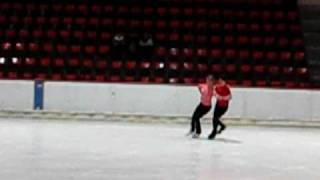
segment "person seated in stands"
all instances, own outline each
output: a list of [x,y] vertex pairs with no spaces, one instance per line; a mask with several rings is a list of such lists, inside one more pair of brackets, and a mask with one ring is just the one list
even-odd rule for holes
[[147,33],[144,33],[142,38],[140,39],[138,44],[139,48],[139,54],[140,58],[144,60],[149,59],[152,57],[154,46],[154,42],[152,37],[153,36]]
[[124,59],[126,56],[128,50],[127,45],[126,38],[124,34],[122,33],[118,33],[114,35],[112,43],[112,58],[117,59]]

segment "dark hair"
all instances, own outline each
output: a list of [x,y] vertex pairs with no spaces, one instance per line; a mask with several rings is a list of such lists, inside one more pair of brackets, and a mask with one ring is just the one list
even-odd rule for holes
[[218,79],[220,79],[224,80],[225,79],[225,75],[223,74],[219,74],[215,77]]

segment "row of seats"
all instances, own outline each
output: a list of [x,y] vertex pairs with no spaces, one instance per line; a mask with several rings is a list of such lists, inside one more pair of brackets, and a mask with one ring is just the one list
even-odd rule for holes
[[[248,62],[256,62],[260,63],[271,62],[291,62],[287,64],[305,64],[305,55],[304,51],[264,51],[245,49],[239,49],[229,48],[225,49],[217,48],[212,49],[200,48],[195,49],[191,48],[173,48],[157,47],[154,54],[159,58],[174,58],[172,59],[186,58],[190,60],[195,59],[202,59],[200,58],[211,59],[218,61],[224,59],[228,60],[230,62],[234,62],[230,60],[234,60]],[[110,47],[107,45],[101,45],[98,47],[91,45],[82,46],[78,45],[74,45],[70,47],[62,44],[55,46],[49,43],[45,44],[41,47],[34,43],[30,43],[26,48],[24,44],[19,43],[15,44],[15,49],[12,49],[11,44],[7,43],[2,45],[3,53],[4,55],[7,50],[9,52],[13,50],[16,53],[13,53],[20,56],[25,54],[42,55],[46,54],[53,56],[55,55],[68,57],[69,56],[76,55],[80,56],[82,55],[86,55],[89,57],[99,56],[108,57],[110,54]]]
[[0,58],[0,68],[5,69],[9,72],[8,75],[12,72],[21,72],[22,75],[24,72],[31,73],[27,71],[30,70],[36,74],[38,73],[33,70],[38,70],[44,74],[50,74],[51,71],[56,71],[60,72],[65,71],[77,72],[82,71],[86,72],[107,73],[114,73],[118,74],[122,72],[131,72],[147,75],[155,74],[159,77],[173,76],[194,77],[199,76],[203,78],[207,73],[225,73],[228,75],[228,79],[237,79],[242,80],[246,77],[249,79],[253,77],[263,79],[276,78],[284,78],[292,80],[297,78],[306,80],[308,76],[308,69],[304,67],[285,66],[285,67],[278,66],[277,64],[273,65],[256,64],[256,65],[244,63],[238,64],[226,64],[211,62],[213,63],[194,62],[169,60],[163,61],[159,60],[149,61],[145,61],[125,60],[127,61],[117,60],[109,61],[105,59],[93,59],[87,58],[83,59],[75,58],[66,59],[62,58],[52,58],[48,57],[37,59],[39,58],[20,58],[15,57],[11,58]]
[[[307,87],[309,75],[304,50],[304,45],[298,11],[295,5],[283,4],[282,0],[268,0],[264,1],[248,0],[225,0],[194,0],[190,1],[174,0],[170,1],[164,0],[150,2],[135,0],[120,0],[115,2],[65,3],[59,3],[47,1],[40,4],[30,3],[6,3],[0,2],[0,41],[1,45],[0,54],[0,77],[14,79],[32,79],[36,78],[54,80],[120,82],[184,83],[191,84],[201,82],[207,73],[225,73],[228,81],[233,84],[249,86],[298,87]],[[152,34],[155,46],[152,56],[144,57],[125,55],[118,58],[112,47],[113,35],[121,31],[132,41],[137,41],[143,32]],[[119,52],[125,54],[128,52]]]

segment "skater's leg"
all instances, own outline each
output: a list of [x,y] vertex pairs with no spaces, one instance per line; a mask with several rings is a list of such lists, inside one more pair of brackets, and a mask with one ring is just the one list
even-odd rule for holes
[[214,114],[212,122],[213,122],[213,129],[211,133],[208,138],[210,139],[214,139],[217,133],[217,129],[219,124],[220,118],[223,113],[223,109],[220,109],[222,108],[216,105],[215,107]]
[[196,134],[201,134],[201,129],[200,118],[204,116],[204,115],[210,111],[211,107],[209,106],[203,106],[201,103],[196,109],[193,115],[192,120],[191,131],[194,132],[195,130]]

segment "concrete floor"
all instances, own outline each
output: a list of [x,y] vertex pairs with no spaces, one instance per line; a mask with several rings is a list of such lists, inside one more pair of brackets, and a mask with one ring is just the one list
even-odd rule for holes
[[77,121],[33,120],[0,119],[0,180],[45,180],[49,179],[56,180],[138,180],[227,180],[231,179],[240,180],[244,179],[257,180],[264,179],[283,180],[287,179],[292,180],[320,179],[320,129],[300,128],[240,127],[230,127],[213,142],[206,139],[211,128],[206,125],[201,139],[193,139],[184,136],[189,128],[188,125],[162,124],[115,123],[99,121]]

